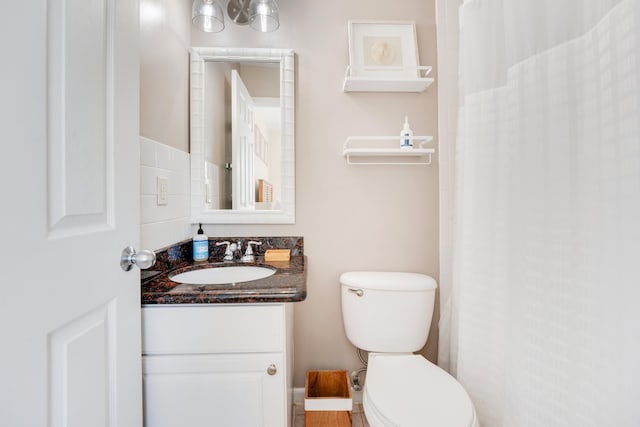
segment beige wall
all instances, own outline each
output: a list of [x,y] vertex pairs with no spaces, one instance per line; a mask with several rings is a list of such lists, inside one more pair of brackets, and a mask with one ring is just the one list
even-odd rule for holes
[[279,64],[274,65],[256,64],[252,65],[246,64],[241,64],[239,70],[240,75],[244,83],[252,97],[270,97],[279,98],[280,94],[280,71]]
[[[209,225],[207,231],[211,235],[302,235],[305,239],[305,251],[308,257],[308,296],[306,301],[295,305],[295,386],[303,387],[305,372],[310,369],[355,369],[359,364],[355,351],[343,332],[338,278],[342,272],[350,270],[393,270],[422,272],[438,278],[438,166],[347,166],[341,153],[345,137],[352,135],[397,135],[401,129],[404,115],[408,115],[415,135],[437,135],[437,101],[435,85],[423,94],[375,93],[342,93],[342,80],[348,60],[347,20],[353,19],[396,20],[416,20],[420,57],[422,65],[435,65],[436,53],[434,0],[405,0],[401,4],[396,0],[326,0],[321,2],[305,0],[279,0],[281,27],[276,33],[262,34],[227,22],[227,28],[219,34],[207,34],[192,30],[192,46],[279,47],[295,49],[297,56],[296,117],[296,224],[291,226],[233,225]],[[434,361],[437,353],[435,321],[424,354]]]
[[[437,167],[348,167],[341,155],[342,144],[348,135],[394,135],[400,131],[403,115],[408,114],[415,134],[436,134],[436,86],[423,94],[343,94],[341,88],[345,66],[348,62],[347,19],[416,20],[421,64],[435,65],[435,30],[433,1],[405,1],[401,10],[393,0],[378,1],[374,10],[363,0],[344,2],[335,0],[319,2],[280,0],[282,26],[276,33],[262,34],[227,23],[227,28],[219,35],[193,32],[191,46],[292,47],[298,55],[296,124],[297,222],[295,226],[209,226],[208,232],[220,235],[304,235],[309,259],[307,301],[296,305],[296,361],[295,384],[302,387],[306,370],[329,368],[353,369],[359,366],[354,349],[343,334],[338,277],[342,271],[363,269],[419,271],[438,277],[437,226],[438,222]],[[185,151],[188,147],[188,50],[190,1],[142,0],[141,47],[141,135]],[[434,326],[424,353],[435,361],[437,340]]]
[[189,115],[188,98],[191,1],[187,0],[140,0],[141,15],[140,34],[140,135],[183,151],[189,151]]

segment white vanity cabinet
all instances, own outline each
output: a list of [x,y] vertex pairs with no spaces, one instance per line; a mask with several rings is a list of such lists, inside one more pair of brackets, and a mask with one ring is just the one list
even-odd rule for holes
[[142,310],[143,341],[144,414],[146,427],[174,427],[178,426],[201,427],[219,426],[230,427],[274,427],[291,426],[292,370],[292,304],[258,304],[180,305],[144,306]]

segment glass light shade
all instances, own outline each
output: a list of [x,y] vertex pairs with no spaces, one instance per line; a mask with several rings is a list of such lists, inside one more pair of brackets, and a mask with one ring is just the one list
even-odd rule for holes
[[269,32],[277,30],[279,27],[279,18],[278,7],[275,0],[251,0],[249,7],[249,16],[250,26],[254,29],[263,32]]
[[206,32],[221,32],[224,28],[224,17],[222,7],[214,0],[194,0],[192,8],[192,23],[200,30]]

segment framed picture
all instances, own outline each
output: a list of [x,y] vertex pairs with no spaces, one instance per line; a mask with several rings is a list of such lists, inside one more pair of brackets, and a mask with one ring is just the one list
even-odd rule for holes
[[415,22],[411,21],[366,21],[352,20],[348,22],[349,44],[350,76],[394,79],[392,78],[420,78],[420,73],[418,69],[419,63]]

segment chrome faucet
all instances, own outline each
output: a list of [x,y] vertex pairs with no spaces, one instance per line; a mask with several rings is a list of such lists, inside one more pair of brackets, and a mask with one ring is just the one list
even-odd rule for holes
[[254,241],[250,241],[247,243],[247,247],[244,255],[241,260],[243,262],[255,262],[255,256],[253,250],[252,245],[256,245],[257,246],[262,245],[262,242]]
[[231,248],[233,255],[233,261],[237,261],[241,260],[242,256],[242,240],[238,240],[237,243],[233,243],[231,244]]

